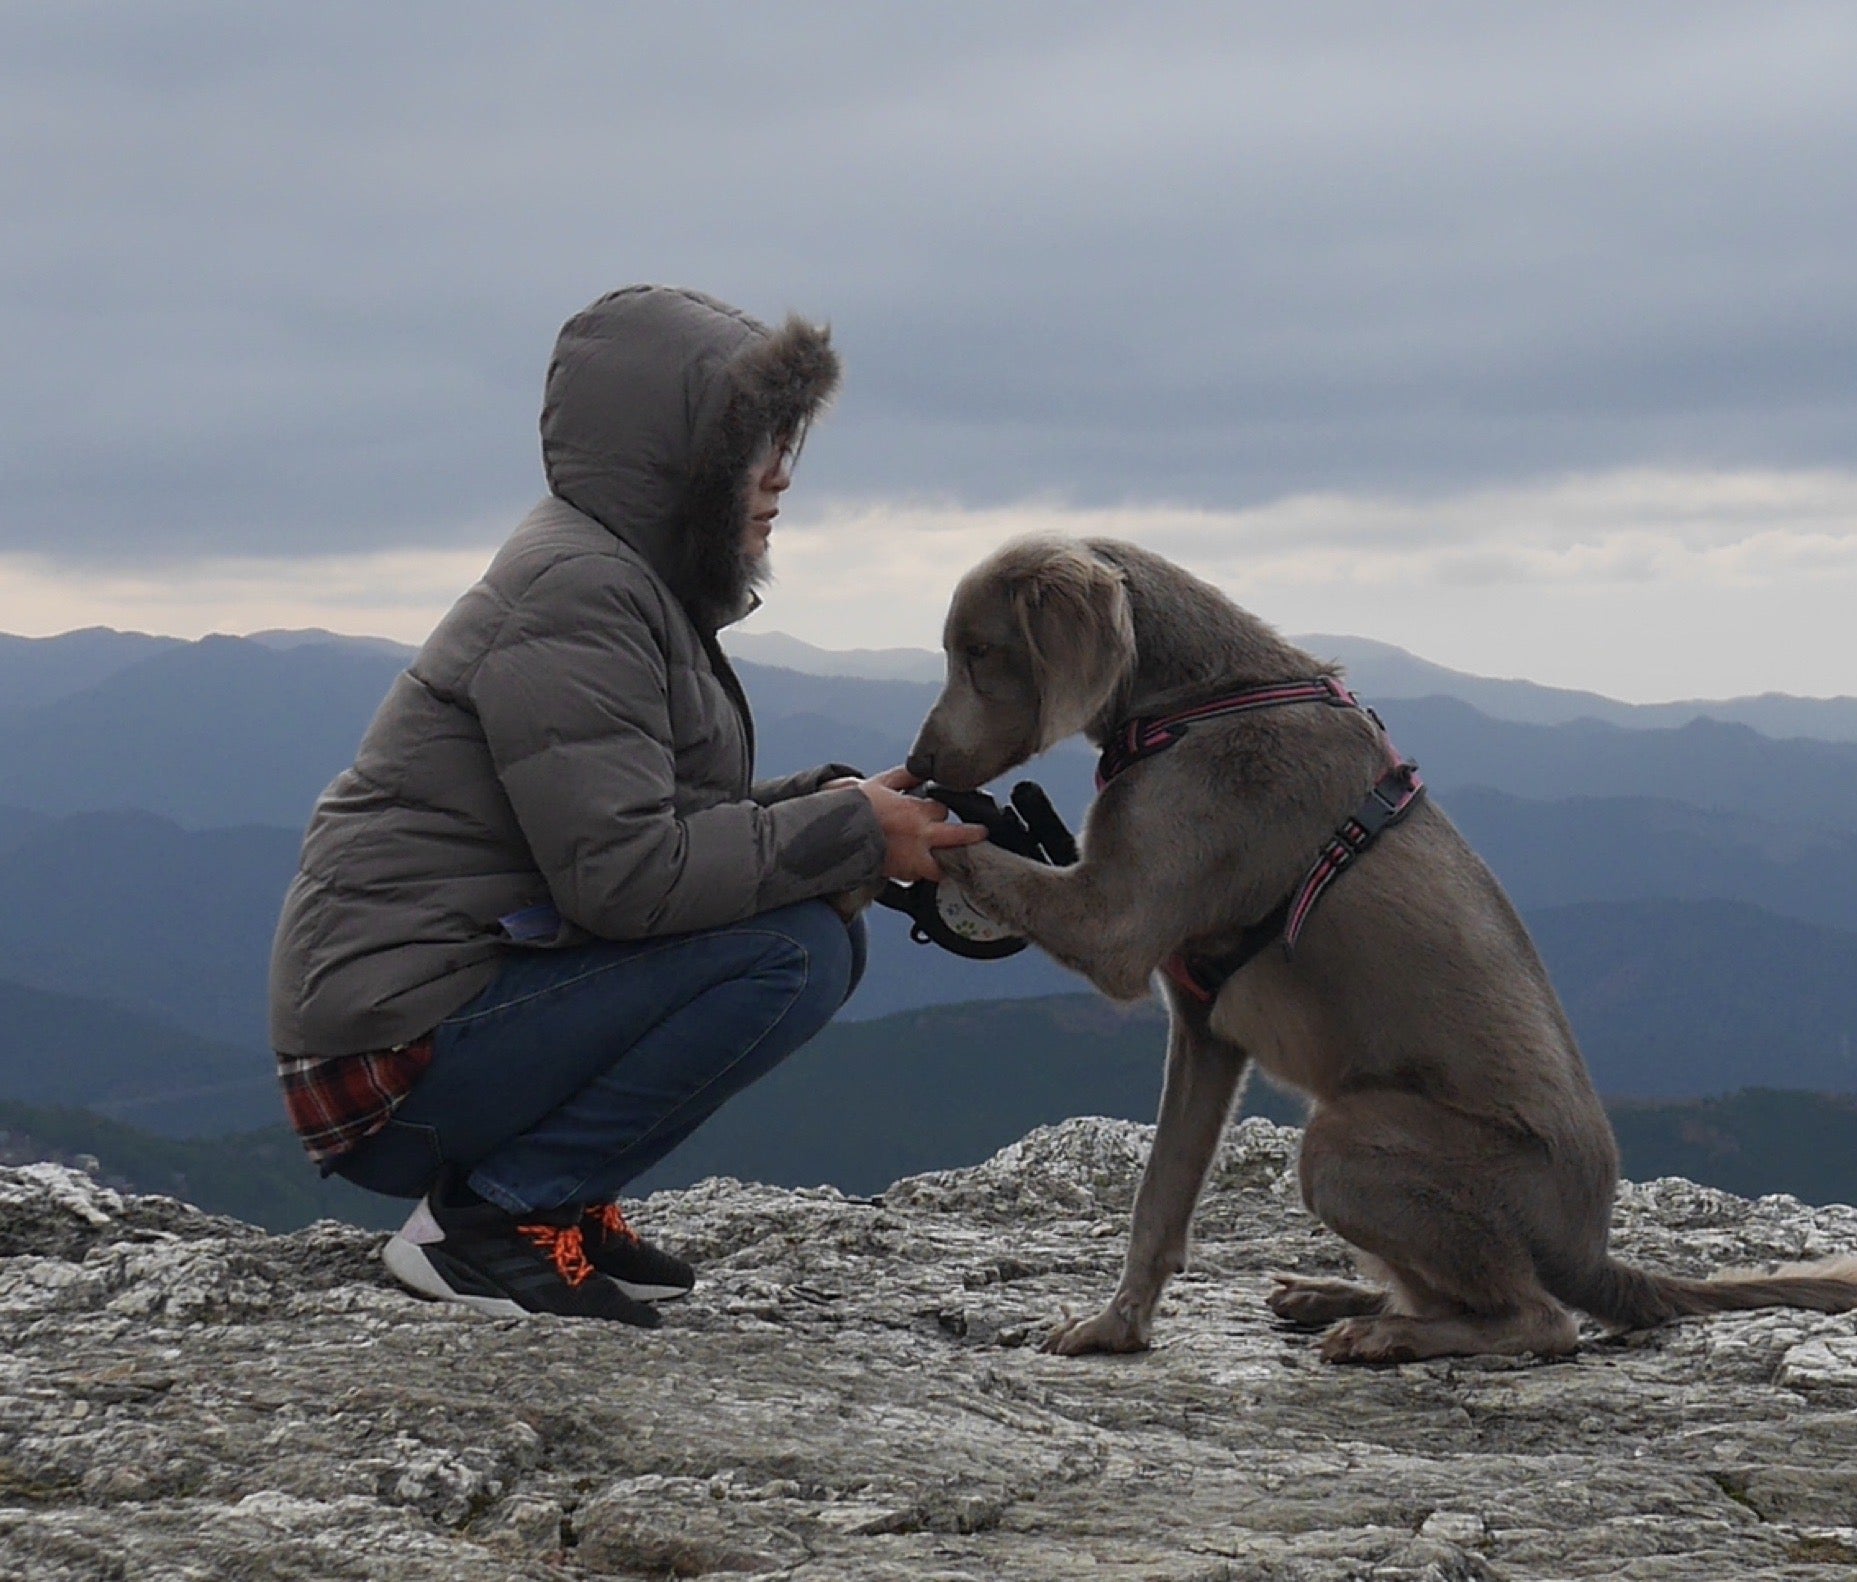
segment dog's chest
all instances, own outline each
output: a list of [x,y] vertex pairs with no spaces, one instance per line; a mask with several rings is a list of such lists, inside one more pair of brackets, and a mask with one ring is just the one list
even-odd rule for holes
[[1275,961],[1260,959],[1223,989],[1209,1019],[1213,1031],[1221,1038],[1244,1050],[1258,1068],[1277,1082],[1319,1097],[1331,1089],[1335,1076],[1332,1059],[1324,1059],[1319,1013],[1283,985],[1284,969]]

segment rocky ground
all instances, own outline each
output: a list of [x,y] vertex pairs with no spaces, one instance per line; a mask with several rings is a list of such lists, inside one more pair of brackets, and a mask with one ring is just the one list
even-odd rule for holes
[[[1296,1133],[1254,1120],[1234,1129],[1204,1202],[1195,1270],[1171,1289],[1150,1354],[1068,1361],[1040,1355],[1035,1342],[1060,1309],[1094,1307],[1113,1285],[1147,1128],[1082,1119],[1036,1133],[978,1168],[905,1180],[875,1202],[717,1181],[651,1199],[634,1218],[702,1263],[704,1282],[657,1333],[547,1319],[496,1321],[420,1302],[383,1283],[375,1235],[328,1222],[282,1238],[160,1198],[126,1198],[56,1165],[0,1170],[0,1575],[32,1579],[762,1577],[796,1579],[1850,1578],[1857,1570],[1857,1318],[1780,1312],[1688,1322],[1544,1364],[1494,1360],[1338,1370],[1262,1308],[1268,1269],[1339,1270],[1337,1245],[1300,1210],[1291,1171]],[[1633,1259],[1680,1272],[1857,1249],[1857,1210],[1742,1199],[1670,1179],[1622,1190],[1617,1243]]]

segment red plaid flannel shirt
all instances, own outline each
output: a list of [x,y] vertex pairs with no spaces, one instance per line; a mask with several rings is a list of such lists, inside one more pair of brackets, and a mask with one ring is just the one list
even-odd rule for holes
[[395,1048],[345,1056],[279,1056],[278,1073],[289,1118],[312,1161],[319,1165],[346,1153],[384,1126],[433,1058],[432,1040],[428,1037]]

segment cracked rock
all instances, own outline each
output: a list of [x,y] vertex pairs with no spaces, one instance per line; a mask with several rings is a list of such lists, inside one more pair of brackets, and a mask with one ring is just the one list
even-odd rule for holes
[[[402,1294],[378,1268],[379,1235],[327,1221],[281,1238],[164,1198],[125,1196],[55,1165],[0,1170],[0,1574],[44,1582],[244,1576],[293,1579],[724,1578],[1169,1579],[1850,1577],[1857,1558],[1857,1317],[1774,1311],[1696,1320],[1584,1348],[1561,1362],[1484,1359],[1367,1370],[1331,1368],[1261,1305],[1271,1269],[1344,1272],[1344,1249],[1301,1209],[1293,1175],[1296,1132],[1253,1119],[1231,1129],[1203,1199],[1193,1269],[1171,1287],[1146,1355],[1070,1360],[1042,1355],[1036,1343],[1063,1310],[1092,1311],[1112,1290],[1149,1128],[1086,1118],[1037,1131],[980,1166],[903,1180],[874,1201],[716,1179],[647,1200],[633,1216],[651,1235],[701,1262],[701,1285],[655,1332],[548,1318],[493,1320]],[[1672,1179],[1621,1187],[1615,1227],[1622,1256],[1679,1273],[1857,1251],[1857,1210],[1733,1196]]]

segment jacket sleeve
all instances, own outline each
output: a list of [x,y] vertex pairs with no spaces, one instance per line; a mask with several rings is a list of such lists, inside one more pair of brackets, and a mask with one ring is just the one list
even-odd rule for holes
[[866,797],[851,788],[795,796],[766,807],[745,799],[678,816],[666,660],[654,633],[654,594],[634,587],[607,560],[589,556],[557,564],[542,575],[511,610],[468,687],[497,774],[558,910],[567,920],[602,938],[634,938],[717,926],[799,900],[830,894],[872,882],[881,875],[886,841]]
[[862,771],[850,765],[834,762],[785,776],[755,781],[750,792],[750,799],[764,808],[797,797],[818,792],[828,781],[840,778],[864,779]]

